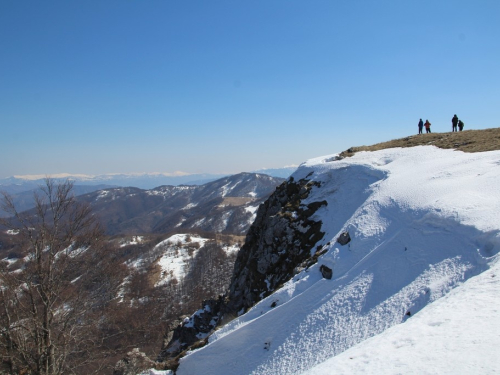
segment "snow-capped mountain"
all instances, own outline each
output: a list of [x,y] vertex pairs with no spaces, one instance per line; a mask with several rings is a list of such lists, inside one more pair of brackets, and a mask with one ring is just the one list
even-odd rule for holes
[[94,211],[100,218],[105,227],[108,234],[168,233],[174,231],[186,231],[195,230],[216,233],[227,233],[244,235],[255,218],[255,213],[259,205],[285,180],[260,174],[242,173],[222,178],[202,185],[161,186],[154,189],[144,190],[137,188],[119,188],[107,189],[80,196],[79,200],[90,203]]
[[[202,173],[194,174],[182,172],[166,173],[156,172],[158,173],[113,173],[94,175],[64,173],[51,175],[18,175],[0,179],[0,191],[4,191],[10,194],[19,193],[35,189],[44,184],[44,179],[47,177],[60,181],[71,180],[77,185],[102,185],[124,187],[134,187],[142,189],[152,189],[159,186],[166,185],[202,185],[229,175],[230,174],[218,174]],[[271,168],[252,171],[249,173],[264,174],[279,178],[288,178],[295,170],[297,166],[288,166],[280,168]]]
[[299,374],[320,375],[334,373],[415,373],[496,373],[500,363],[495,351],[500,342],[497,332],[500,315],[499,289],[500,213],[500,151],[469,153],[426,146],[357,153],[347,159],[332,155],[307,161],[259,208],[256,219],[238,256],[227,302],[220,311],[203,310],[196,314],[213,315],[228,321],[228,311],[239,316],[211,334],[202,348],[189,352],[180,361],[176,374],[260,374]]
[[180,172],[175,173],[115,173],[95,175],[75,174],[64,173],[51,175],[24,175],[14,176],[0,180],[0,188],[10,193],[25,191],[34,189],[43,184],[46,177],[49,177],[57,181],[63,181],[68,180],[72,181],[77,185],[100,185],[102,184],[114,186],[133,187],[144,189],[149,189],[163,185],[200,184],[225,176],[224,174],[191,174]]

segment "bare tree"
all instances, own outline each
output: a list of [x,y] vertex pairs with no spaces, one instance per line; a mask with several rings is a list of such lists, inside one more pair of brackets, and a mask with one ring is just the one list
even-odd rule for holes
[[11,216],[2,223],[9,228],[18,231],[24,258],[23,266],[13,271],[6,262],[0,262],[0,351],[4,373],[42,374],[47,375],[89,373],[101,371],[98,356],[105,357],[107,352],[106,343],[110,340],[102,338],[102,325],[107,324],[106,313],[108,308],[113,309],[113,300],[117,295],[121,280],[118,270],[112,260],[114,253],[104,246],[103,232],[98,221],[88,206],[77,202],[71,192],[73,185],[68,181],[58,184],[47,178],[40,192],[34,194],[36,205],[35,209],[22,213],[17,211],[12,199],[7,194],[3,194],[2,208]]

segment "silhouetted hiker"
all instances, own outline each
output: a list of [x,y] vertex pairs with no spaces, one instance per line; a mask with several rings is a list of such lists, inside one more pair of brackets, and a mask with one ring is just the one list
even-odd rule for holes
[[459,120],[458,123],[459,131],[462,131],[464,127],[464,124],[462,120]]
[[455,114],[452,119],[451,122],[452,120],[452,132],[457,132],[457,125],[459,121],[459,120],[456,114]]
[[421,134],[423,133],[422,129],[423,131],[423,125],[424,125],[422,120],[421,118],[418,124],[419,133],[417,134]]
[[427,119],[424,125],[426,129],[426,133],[431,133],[431,132],[430,128],[431,124]]

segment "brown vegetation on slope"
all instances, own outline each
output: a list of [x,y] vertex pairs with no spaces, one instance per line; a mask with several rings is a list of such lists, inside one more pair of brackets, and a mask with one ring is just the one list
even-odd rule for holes
[[447,149],[454,149],[465,152],[482,152],[487,151],[500,150],[500,128],[492,128],[481,130],[468,130],[460,132],[434,133],[414,135],[369,146],[352,147],[340,154],[343,157],[348,157],[359,151],[374,151],[391,148],[402,147],[412,147],[422,145],[433,145],[440,148]]

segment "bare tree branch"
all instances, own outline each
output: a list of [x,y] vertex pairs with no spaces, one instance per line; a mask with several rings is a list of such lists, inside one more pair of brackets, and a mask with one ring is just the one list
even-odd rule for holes
[[[34,194],[35,208],[27,212],[18,212],[10,196],[3,194],[1,208],[11,216],[1,221],[7,228],[18,231],[25,257],[23,266],[12,271],[7,264],[0,264],[0,327],[0,353],[3,359],[3,369],[9,373],[41,374],[45,375],[91,373],[103,366],[99,364],[100,351],[106,352],[100,324],[116,297],[122,276],[114,268],[112,252],[104,246],[102,228],[88,205],[78,203],[72,194],[73,184],[68,181],[56,185],[53,180],[47,179],[41,191]],[[90,362],[92,369],[88,371]]]

